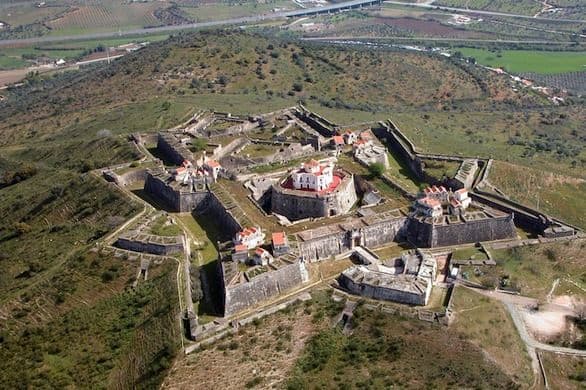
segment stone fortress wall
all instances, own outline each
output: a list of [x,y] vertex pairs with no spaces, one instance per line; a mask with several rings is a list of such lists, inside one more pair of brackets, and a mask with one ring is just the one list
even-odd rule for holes
[[381,217],[371,221],[367,218],[355,219],[348,222],[319,228],[311,230],[298,234],[298,246],[301,257],[307,261],[315,261],[327,259],[349,252],[356,246],[375,247],[396,241],[405,236],[405,230],[407,226],[407,217],[393,213]]
[[121,234],[113,245],[119,248],[136,252],[147,253],[164,256],[173,254],[183,252],[184,248],[184,243],[183,236],[179,235],[175,236],[159,236],[150,233],[150,227],[156,218],[160,218],[161,213],[150,216],[143,216],[136,224],[133,228]]
[[[224,286],[224,316],[229,316],[234,314],[268,299],[275,297],[302,284],[308,280],[308,272],[303,262],[296,262],[284,266],[278,269],[263,273],[250,279],[249,281],[231,286],[231,285]],[[222,274],[225,263],[219,262]]]
[[513,220],[513,215],[509,214],[477,220],[470,220],[463,223],[439,225],[421,221],[414,218],[409,220],[408,237],[409,241],[418,247],[427,247],[432,248],[436,247],[458,245],[464,243],[471,243],[504,239],[515,237],[516,233],[515,226]]
[[147,171],[144,189],[147,193],[152,195],[157,199],[162,201],[167,206],[173,210],[179,212],[191,212],[192,210],[200,208],[206,201],[209,195],[207,189],[196,192],[173,187],[165,181],[164,174],[161,172]]
[[336,125],[319,115],[306,109],[303,105],[299,105],[299,107],[295,109],[294,113],[300,120],[304,122],[312,128],[319,132],[322,136],[327,137],[331,137],[335,135],[335,131]]
[[137,252],[147,253],[164,256],[183,252],[184,248],[182,239],[175,237],[163,237],[151,235],[146,235],[129,236],[120,236],[115,243],[116,247],[127,250]]
[[[380,126],[373,129],[374,134],[381,140],[386,140],[389,149],[401,157],[411,170],[420,180],[430,182],[428,176],[425,172],[423,158],[435,160],[454,161],[476,160],[479,167],[477,179],[467,178],[466,184],[472,183],[470,195],[472,199],[496,209],[514,215],[514,222],[518,225],[548,237],[555,237],[573,235],[579,229],[557,219],[551,217],[539,211],[518,203],[500,194],[485,191],[478,185],[485,180],[488,175],[488,170],[491,164],[491,160],[485,160],[475,157],[451,156],[436,154],[426,154],[417,152],[415,146],[391,120],[387,122],[379,122]],[[452,180],[449,184],[457,189],[464,184],[457,180]],[[440,238],[436,239],[421,239],[426,242],[445,242]],[[442,226],[439,231],[449,231],[455,229]],[[497,225],[501,224],[508,225],[508,222],[493,222]],[[462,235],[474,234],[472,229],[469,233],[463,232]],[[506,232],[510,229],[506,227]]]
[[340,284],[347,290],[353,294],[372,299],[398,302],[410,305],[416,305],[423,306],[426,304],[425,299],[425,294],[423,294],[419,291],[408,291],[392,289],[385,286],[379,286],[371,284],[357,282],[342,273],[340,277]]

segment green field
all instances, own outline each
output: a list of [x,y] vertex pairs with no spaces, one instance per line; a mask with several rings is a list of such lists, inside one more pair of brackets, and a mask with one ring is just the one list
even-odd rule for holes
[[82,41],[65,42],[14,48],[0,48],[0,70],[16,69],[32,65],[27,59],[36,59],[46,57],[55,60],[61,59],[70,60],[78,59],[99,47],[114,47],[129,43],[148,42],[157,42],[168,38],[168,35],[162,34],[138,37],[134,37],[107,39],[101,39]]
[[231,4],[227,2],[204,3],[194,7],[179,7],[190,19],[198,22],[205,21],[221,20],[225,19],[250,16],[258,14],[272,13],[274,9],[291,10],[300,8],[291,0],[270,0],[262,3],[255,1],[244,1]]
[[484,49],[464,48],[455,49],[467,57],[474,57],[478,63],[492,67],[500,67],[510,72],[517,73],[531,72],[543,74],[553,74],[578,71],[586,71],[586,52],[559,52],[512,50],[504,50],[495,52]]

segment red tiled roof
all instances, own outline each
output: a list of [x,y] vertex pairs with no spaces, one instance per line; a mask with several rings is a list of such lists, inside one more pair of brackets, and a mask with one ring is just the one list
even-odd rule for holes
[[218,162],[214,160],[209,160],[206,162],[206,166],[207,164],[208,166],[213,168],[220,167],[220,166],[219,162]]
[[241,236],[243,237],[247,237],[255,233],[256,233],[257,229],[255,227],[252,227],[248,228],[244,228],[240,233]]
[[273,245],[285,245],[286,239],[285,233],[283,232],[276,232],[272,234],[272,239]]
[[244,244],[239,244],[234,247],[234,251],[237,252],[243,252],[248,250],[248,247]]
[[435,199],[426,197],[424,198],[420,201],[430,207],[432,207],[441,206],[441,202]]
[[334,143],[337,144],[344,144],[344,140],[342,136],[334,136],[333,139]]
[[259,247],[258,246],[255,250],[255,254],[259,256],[261,256],[266,252],[263,248]]
[[371,134],[367,131],[364,131],[360,133],[360,136],[361,138],[366,140],[371,138]]
[[462,188],[454,192],[456,193],[463,194],[463,193],[467,193],[469,191],[465,188]]

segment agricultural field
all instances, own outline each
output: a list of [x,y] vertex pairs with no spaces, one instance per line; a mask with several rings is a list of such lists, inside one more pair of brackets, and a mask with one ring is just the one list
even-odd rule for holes
[[106,31],[127,30],[145,27],[160,25],[160,23],[154,15],[154,11],[161,6],[156,2],[144,3],[138,3],[124,4],[113,0],[103,2],[99,5],[77,6],[58,19],[52,20],[46,23],[51,30],[49,35],[73,35],[83,33],[102,32]]
[[488,66],[504,68],[507,72],[520,73],[530,72],[538,74],[554,74],[583,71],[586,69],[586,52],[558,52],[514,50],[491,51],[483,49],[465,48],[457,48],[465,57],[474,57],[478,63]]
[[586,71],[577,71],[575,72],[568,72],[557,74],[544,74],[529,72],[525,72],[519,73],[519,75],[535,82],[539,85],[547,86],[561,90],[566,90],[571,93],[577,95],[586,96]]
[[179,8],[185,17],[195,22],[210,21],[251,16],[259,14],[264,14],[273,12],[276,10],[284,11],[289,10],[294,10],[300,8],[297,4],[290,0],[272,0],[261,2],[254,0],[246,0],[239,2],[204,2],[200,3],[196,6],[180,6]]
[[530,0],[518,0],[514,1],[504,0],[435,0],[434,5],[441,5],[459,8],[465,8],[500,12],[533,16],[540,11],[542,7],[540,3]]

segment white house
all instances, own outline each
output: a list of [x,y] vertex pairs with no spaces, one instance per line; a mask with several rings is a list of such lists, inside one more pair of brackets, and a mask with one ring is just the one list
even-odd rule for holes
[[302,164],[301,168],[291,174],[294,189],[306,189],[316,191],[321,191],[326,189],[333,183],[333,163],[328,163],[322,164],[314,160]]
[[252,249],[263,244],[264,242],[265,235],[259,227],[248,227],[235,234],[233,241],[234,245],[246,245],[248,249]]

